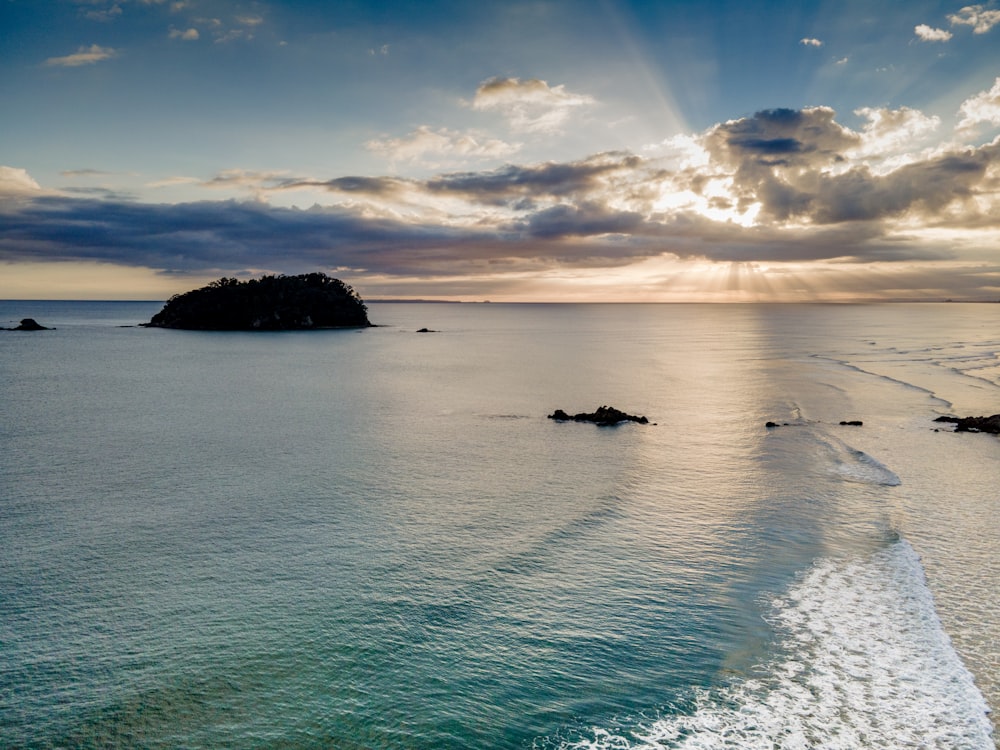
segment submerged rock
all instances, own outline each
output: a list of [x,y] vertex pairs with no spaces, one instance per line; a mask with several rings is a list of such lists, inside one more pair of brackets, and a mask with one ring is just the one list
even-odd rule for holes
[[631,415],[612,407],[604,405],[591,413],[578,413],[571,416],[561,409],[557,409],[553,414],[548,415],[549,419],[560,421],[590,422],[602,426],[612,426],[626,421],[630,421],[642,424],[648,424],[649,420],[644,416]]
[[956,424],[954,432],[980,432],[992,434],[1000,434],[1000,414],[996,414],[989,416],[983,416],[962,418],[950,416],[942,416],[935,419],[935,422]]
[[322,273],[311,273],[297,276],[267,276],[242,282],[234,278],[223,278],[205,287],[172,297],[166,304],[145,326],[197,330],[261,330],[270,331],[344,327],[370,327],[366,306],[351,287]]

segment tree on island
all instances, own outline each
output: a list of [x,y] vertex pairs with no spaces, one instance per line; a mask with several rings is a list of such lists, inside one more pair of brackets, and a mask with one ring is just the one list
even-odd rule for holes
[[233,278],[222,278],[204,287],[171,297],[160,311],[144,326],[196,330],[296,330],[339,327],[368,327],[367,306],[350,286],[321,272],[293,276],[269,276],[243,281]]

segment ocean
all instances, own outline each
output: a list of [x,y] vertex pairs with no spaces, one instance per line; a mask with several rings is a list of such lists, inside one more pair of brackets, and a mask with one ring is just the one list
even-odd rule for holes
[[[889,748],[992,749],[997,741],[988,708],[1000,706],[1000,443],[990,434],[954,434],[934,417],[1000,413],[1000,304],[775,305],[369,304],[374,329],[272,333],[191,332],[141,328],[162,303],[0,302],[0,327],[31,316],[54,331],[0,333],[0,744],[6,748],[616,748]],[[547,419],[555,409],[588,413],[604,403],[651,420],[608,427]]]

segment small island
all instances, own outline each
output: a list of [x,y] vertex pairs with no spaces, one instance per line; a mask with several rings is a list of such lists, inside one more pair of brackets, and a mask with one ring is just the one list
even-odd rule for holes
[[142,326],[191,330],[268,331],[301,330],[328,328],[358,328],[371,326],[365,304],[350,286],[323,273],[317,272],[294,276],[269,276],[243,281],[232,278],[222,278],[206,286],[170,298],[162,310]]
[[21,331],[37,331],[52,330],[49,328],[41,325],[31,318],[23,318],[17,327],[5,329],[0,329],[0,330]]
[[557,409],[553,414],[548,415],[549,419],[560,421],[590,422],[600,426],[613,426],[623,422],[629,421],[641,424],[649,424],[648,419],[644,416],[632,415],[609,406],[603,405],[591,413],[578,413],[571,416],[561,409]]

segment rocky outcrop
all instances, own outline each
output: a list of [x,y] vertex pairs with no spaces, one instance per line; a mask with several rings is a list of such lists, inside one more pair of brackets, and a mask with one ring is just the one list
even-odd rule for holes
[[31,318],[26,318],[21,320],[19,326],[5,330],[18,331],[35,331],[52,330],[49,328],[41,325]]
[[951,423],[955,424],[954,432],[980,432],[992,434],[1000,434],[1000,414],[996,414],[988,417],[984,416],[962,418],[950,416],[940,416],[933,421],[940,423]]
[[351,287],[322,273],[312,273],[296,276],[266,276],[246,281],[223,278],[204,287],[171,298],[162,310],[143,326],[196,330],[271,331],[370,326],[366,306]]
[[644,424],[650,423],[647,417],[628,414],[613,407],[604,405],[591,413],[578,413],[573,416],[558,408],[553,414],[548,415],[549,419],[560,421],[588,422],[603,426],[612,426],[628,421]]

